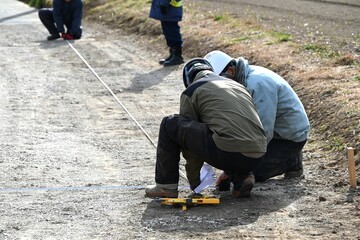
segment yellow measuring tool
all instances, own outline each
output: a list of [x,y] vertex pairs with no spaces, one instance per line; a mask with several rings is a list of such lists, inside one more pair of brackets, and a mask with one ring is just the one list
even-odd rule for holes
[[205,197],[202,197],[198,198],[159,198],[155,200],[158,202],[160,202],[161,205],[181,205],[183,211],[187,210],[187,207],[193,205],[216,205],[220,204],[220,200],[219,198]]

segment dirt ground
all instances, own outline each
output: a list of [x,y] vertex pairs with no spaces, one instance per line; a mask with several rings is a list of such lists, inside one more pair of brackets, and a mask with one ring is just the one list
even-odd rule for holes
[[[251,199],[233,199],[228,192],[220,195],[221,203],[215,206],[195,206],[186,211],[170,206],[161,206],[156,202],[144,196],[144,186],[154,183],[155,148],[151,141],[156,142],[160,121],[166,115],[178,112],[179,97],[183,87],[181,76],[181,66],[165,68],[158,65],[157,59],[163,55],[135,35],[123,35],[121,31],[109,29],[101,25],[84,23],[85,33],[83,39],[71,43],[115,94],[127,111],[119,104],[70,47],[68,43],[60,40],[52,42],[45,41],[47,33],[39,21],[35,10],[15,0],[1,0],[0,7],[0,47],[3,58],[0,64],[0,150],[0,239],[235,239],[360,239],[360,190],[349,191],[347,168],[329,167],[327,152],[321,149],[314,133],[304,152],[305,178],[286,180],[280,177],[256,184]],[[185,180],[181,179],[180,196],[186,196],[190,193]],[[135,118],[152,140],[150,141],[131,118]],[[208,195],[214,195],[213,188],[204,192]]]
[[237,17],[251,21],[255,21],[263,27],[270,30],[290,34],[294,42],[301,43],[305,41],[311,44],[320,44],[335,50],[339,50],[360,53],[360,27],[360,2],[357,0],[308,0],[304,1],[292,0],[283,1],[279,0],[268,1],[264,0],[220,0],[189,0],[188,3],[190,9],[194,7],[199,9],[203,12],[209,11],[221,15],[228,14],[232,17]]

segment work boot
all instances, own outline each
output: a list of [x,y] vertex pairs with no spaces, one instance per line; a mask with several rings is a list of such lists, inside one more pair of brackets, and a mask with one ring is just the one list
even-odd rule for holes
[[226,180],[223,180],[218,184],[215,186],[217,191],[229,191],[230,189],[230,187],[231,183],[229,179],[224,179]]
[[302,163],[303,155],[302,151],[301,151],[298,156],[297,163],[286,172],[285,173],[284,177],[286,178],[290,178],[301,177],[303,174],[303,165]]
[[156,185],[150,185],[145,188],[145,192],[147,197],[156,198],[156,197],[165,198],[177,198],[178,196],[178,190],[176,189],[169,189],[160,187]]
[[289,171],[285,173],[284,177],[286,178],[290,178],[301,177],[303,174],[303,170],[302,168],[298,170]]
[[46,40],[50,41],[55,40],[61,37],[60,36],[59,34],[52,34],[46,38],[48,39]]
[[159,60],[159,64],[163,65],[164,63],[165,62],[170,60],[173,56],[173,48],[169,48],[169,56],[163,59],[161,59]]
[[232,194],[234,198],[246,197],[250,197],[251,193],[251,189],[252,190],[255,183],[255,178],[253,173],[251,171],[249,174],[245,175],[235,174],[232,178],[233,186],[233,190]]
[[173,54],[171,58],[163,63],[163,66],[169,66],[178,65],[184,63],[184,61],[182,55],[182,48],[180,47],[175,47],[177,48],[173,48]]

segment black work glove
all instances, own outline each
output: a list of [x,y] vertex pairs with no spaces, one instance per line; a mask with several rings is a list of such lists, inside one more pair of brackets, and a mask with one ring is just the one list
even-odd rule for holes
[[163,5],[160,5],[160,10],[162,15],[166,15],[167,11],[167,6]]

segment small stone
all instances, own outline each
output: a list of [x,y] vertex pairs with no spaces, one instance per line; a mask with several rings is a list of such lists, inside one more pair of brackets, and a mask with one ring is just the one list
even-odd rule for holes
[[322,196],[319,196],[318,200],[321,202],[324,201],[326,201],[326,198]]
[[345,201],[345,202],[350,203],[354,202],[353,196],[351,195],[347,195]]

